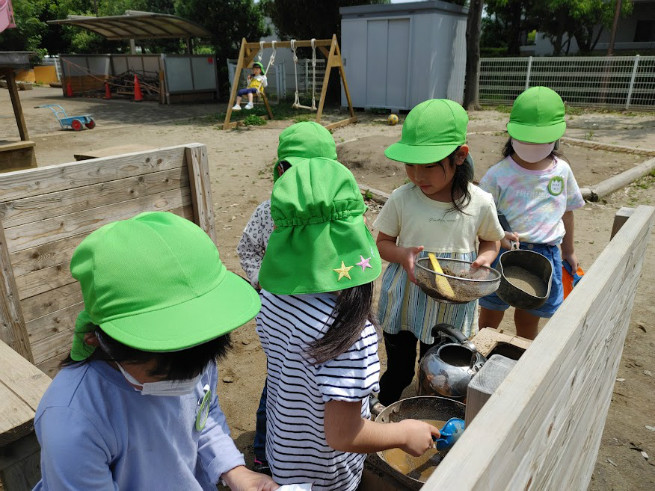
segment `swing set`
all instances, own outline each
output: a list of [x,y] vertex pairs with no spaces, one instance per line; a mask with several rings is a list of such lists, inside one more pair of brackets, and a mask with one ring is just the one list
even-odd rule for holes
[[[338,68],[346,97],[350,114],[349,118],[326,125],[326,129],[334,129],[357,121],[352,104],[346,80],[346,76],[336,35],[333,35],[332,39],[290,40],[291,41],[249,42],[243,37],[232,85],[230,98],[223,126],[224,130],[236,127],[238,123],[230,121],[233,106],[236,99],[241,72],[257,58],[261,63],[263,50],[268,47],[273,49],[266,68],[266,74],[270,67],[274,65],[277,48],[288,48],[292,50],[294,65],[295,92],[293,108],[316,111],[316,122],[320,124],[331,71],[332,68]],[[296,49],[304,47],[312,48],[312,106],[300,105],[298,89],[297,62]],[[326,57],[325,73],[318,105],[316,105],[316,53],[317,49]],[[262,89],[258,94],[261,98],[266,108],[268,115],[268,119],[273,119],[273,114],[265,93]]]

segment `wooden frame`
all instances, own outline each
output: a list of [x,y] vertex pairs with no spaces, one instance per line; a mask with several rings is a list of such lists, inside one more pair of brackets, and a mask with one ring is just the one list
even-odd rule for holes
[[[314,44],[326,58],[326,68],[315,122],[320,123],[324,106],[330,75],[332,68],[338,68],[348,104],[350,118],[326,125],[326,129],[334,129],[357,121],[351,99],[347,83],[346,76],[336,35],[333,35],[332,39],[314,40]],[[273,42],[258,43],[260,42],[249,42],[243,37],[236,67],[225,119],[223,125],[224,130],[236,127],[237,123],[231,122],[232,108],[235,102],[241,71],[252,63],[261,48],[291,48],[291,41],[276,41],[273,46]],[[313,46],[311,40],[297,40],[294,44],[296,48]],[[267,99],[264,95],[263,100],[266,106],[269,120],[274,118]]]
[[[427,491],[442,489],[586,489],[591,479],[611,398],[643,262],[655,215],[655,207],[639,206],[586,273],[584,277],[484,406],[423,488]],[[623,211],[617,220],[625,220]]]
[[61,359],[69,349],[75,319],[82,307],[81,291],[69,271],[69,262],[74,249],[86,235],[109,222],[130,217],[145,211],[170,211],[194,221],[205,230],[216,244],[216,237],[206,147],[200,144],[179,146],[0,174],[0,264],[3,280],[0,284],[0,339],[47,374],[53,375]]
[[0,75],[6,79],[7,85],[21,142],[4,144],[0,145],[0,172],[16,170],[36,167],[36,161],[34,149],[35,143],[29,140],[29,135],[22,108],[15,78],[15,73],[13,68],[0,68]]

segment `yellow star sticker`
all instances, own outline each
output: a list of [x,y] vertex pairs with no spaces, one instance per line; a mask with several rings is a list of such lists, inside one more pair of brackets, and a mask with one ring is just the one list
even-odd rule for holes
[[344,262],[342,260],[341,266],[340,268],[334,269],[332,270],[334,271],[338,273],[339,273],[338,281],[340,281],[343,277],[347,277],[348,279],[352,279],[351,278],[349,274],[349,270],[353,268],[353,266],[345,266]]

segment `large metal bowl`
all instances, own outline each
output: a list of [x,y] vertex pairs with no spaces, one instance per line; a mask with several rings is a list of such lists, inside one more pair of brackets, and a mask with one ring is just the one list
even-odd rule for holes
[[[418,285],[425,294],[440,302],[458,304],[467,303],[492,293],[498,289],[501,279],[501,274],[493,268],[483,266],[479,268],[471,268],[471,262],[457,259],[437,258],[444,274],[436,273],[432,268],[428,257],[418,259],[415,263],[414,272]],[[436,280],[436,275],[446,279],[453,292],[446,291]]]

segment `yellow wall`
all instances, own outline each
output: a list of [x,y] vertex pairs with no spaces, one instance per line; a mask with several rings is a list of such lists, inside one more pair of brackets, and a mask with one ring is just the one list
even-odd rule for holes
[[29,82],[43,84],[48,84],[58,81],[55,67],[51,65],[49,66],[35,66],[34,69],[26,70],[18,70],[16,73],[16,80],[19,81]]

